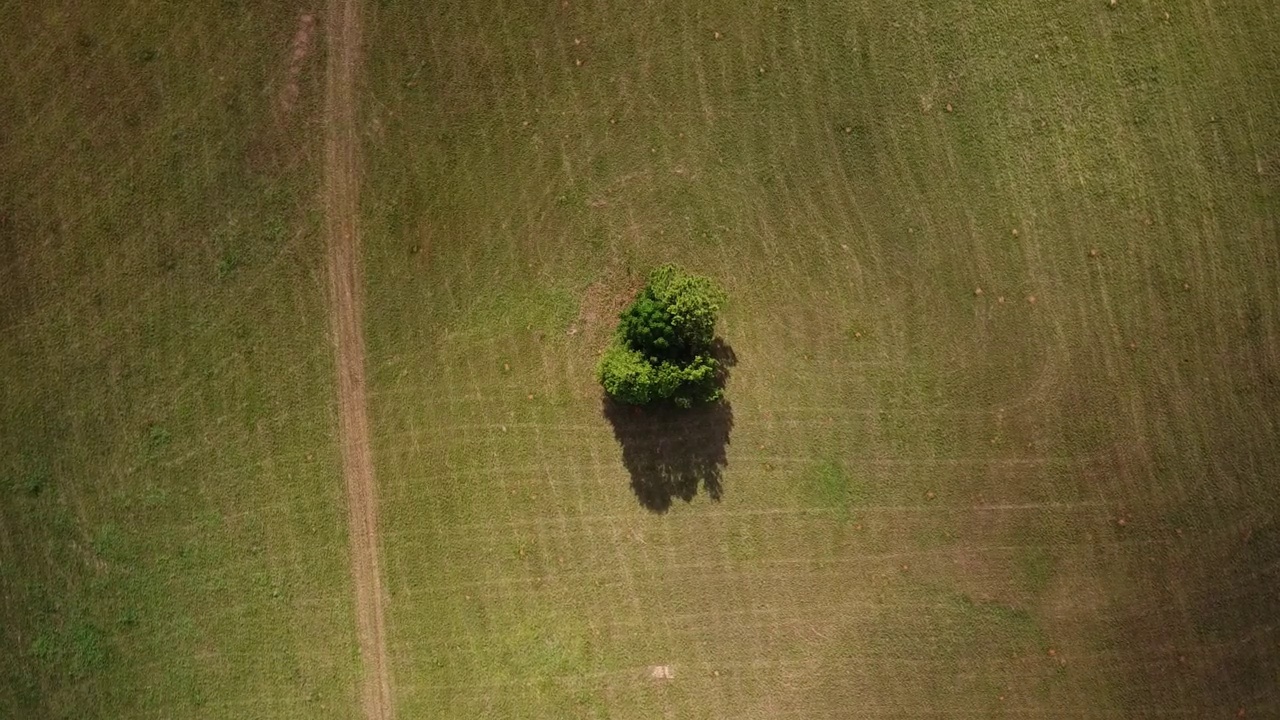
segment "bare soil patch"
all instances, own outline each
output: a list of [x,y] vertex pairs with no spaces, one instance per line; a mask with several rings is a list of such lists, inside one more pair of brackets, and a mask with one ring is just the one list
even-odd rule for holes
[[611,271],[607,276],[589,285],[581,301],[578,316],[569,329],[571,333],[592,341],[603,340],[615,327],[619,314],[623,311],[644,285],[644,278],[639,275],[628,276],[618,271]]

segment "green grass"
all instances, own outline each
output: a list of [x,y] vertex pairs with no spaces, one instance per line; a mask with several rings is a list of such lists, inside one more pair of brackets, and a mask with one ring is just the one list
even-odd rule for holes
[[844,467],[837,460],[829,459],[818,464],[808,472],[806,480],[812,487],[811,493],[814,505],[834,511],[838,516],[848,521],[857,505],[865,503],[870,493],[865,484],[851,477]]
[[[1259,585],[1233,574],[1246,619],[1208,636],[1196,616],[1212,586],[1196,569],[1276,511],[1277,241],[1278,56],[1271,39],[1280,22],[1271,4],[1043,3],[1031,2],[521,4],[374,5],[369,34],[367,245],[375,450],[383,501],[397,704],[407,716],[593,717],[925,717],[984,716],[1157,717],[1274,712],[1277,659]],[[613,319],[600,311],[652,266],[670,260],[718,278],[732,295],[721,332],[740,358],[727,387],[734,420],[719,504],[702,495],[657,517],[639,507],[590,376]],[[1179,511],[1197,519],[1180,537],[1165,519]],[[672,665],[675,681],[650,680],[650,665]],[[578,313],[549,311],[562,297],[580,301]],[[1249,657],[1256,672],[1235,674],[1230,663]],[[527,645],[528,656],[484,650]]]
[[0,368],[0,681],[0,718],[349,717],[355,715],[356,656],[342,493],[332,413],[332,370],[323,295],[323,240],[313,199],[319,183],[313,117],[320,96],[308,82],[296,115],[277,124],[273,111],[298,14],[284,3],[255,4],[253,10],[221,2],[162,4],[3,2],[0,9]]
[[[371,403],[394,701],[399,718],[1223,717],[1277,713],[1276,587],[1280,395],[1280,11],[1264,0],[1213,3],[908,0],[901,2],[400,3],[366,2],[362,204]],[[301,68],[299,104],[283,116],[277,106],[300,10],[285,3],[0,3],[0,477],[0,718],[356,717],[358,672],[326,319],[318,158],[321,44]],[[617,308],[651,267],[670,260],[718,279],[732,297],[719,330],[739,358],[727,386],[733,421],[718,503],[703,493],[658,515],[640,506],[592,375]]]

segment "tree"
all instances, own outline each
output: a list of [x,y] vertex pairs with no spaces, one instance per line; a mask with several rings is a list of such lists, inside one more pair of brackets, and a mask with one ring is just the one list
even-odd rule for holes
[[720,367],[712,352],[717,314],[726,300],[725,293],[708,278],[690,274],[669,263],[651,272],[644,287],[630,306],[621,314],[618,328],[598,367],[598,377],[607,394],[619,402],[640,405],[670,402],[684,409],[698,403],[718,401],[724,392],[720,386]]

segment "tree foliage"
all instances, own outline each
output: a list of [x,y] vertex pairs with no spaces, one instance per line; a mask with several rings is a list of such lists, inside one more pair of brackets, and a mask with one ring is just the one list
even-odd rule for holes
[[608,395],[622,402],[639,405],[667,402],[686,408],[696,403],[716,401],[721,397],[720,366],[711,353],[717,314],[726,299],[723,291],[707,278],[689,274],[673,265],[665,265],[654,270],[636,299],[620,316],[620,322],[612,343],[602,358],[598,370],[599,379]]

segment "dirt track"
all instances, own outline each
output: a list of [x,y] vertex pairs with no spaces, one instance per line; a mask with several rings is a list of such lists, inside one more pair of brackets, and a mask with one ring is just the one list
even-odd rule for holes
[[376,487],[369,444],[362,309],[363,298],[358,220],[359,202],[359,159],[356,87],[361,50],[360,0],[328,0],[326,17],[328,58],[326,71],[324,197],[325,202],[332,331],[338,380],[339,429],[347,497],[352,574],[354,580],[359,646],[363,667],[361,695],[363,716],[371,720],[388,720],[394,716],[386,644],[378,540]]

